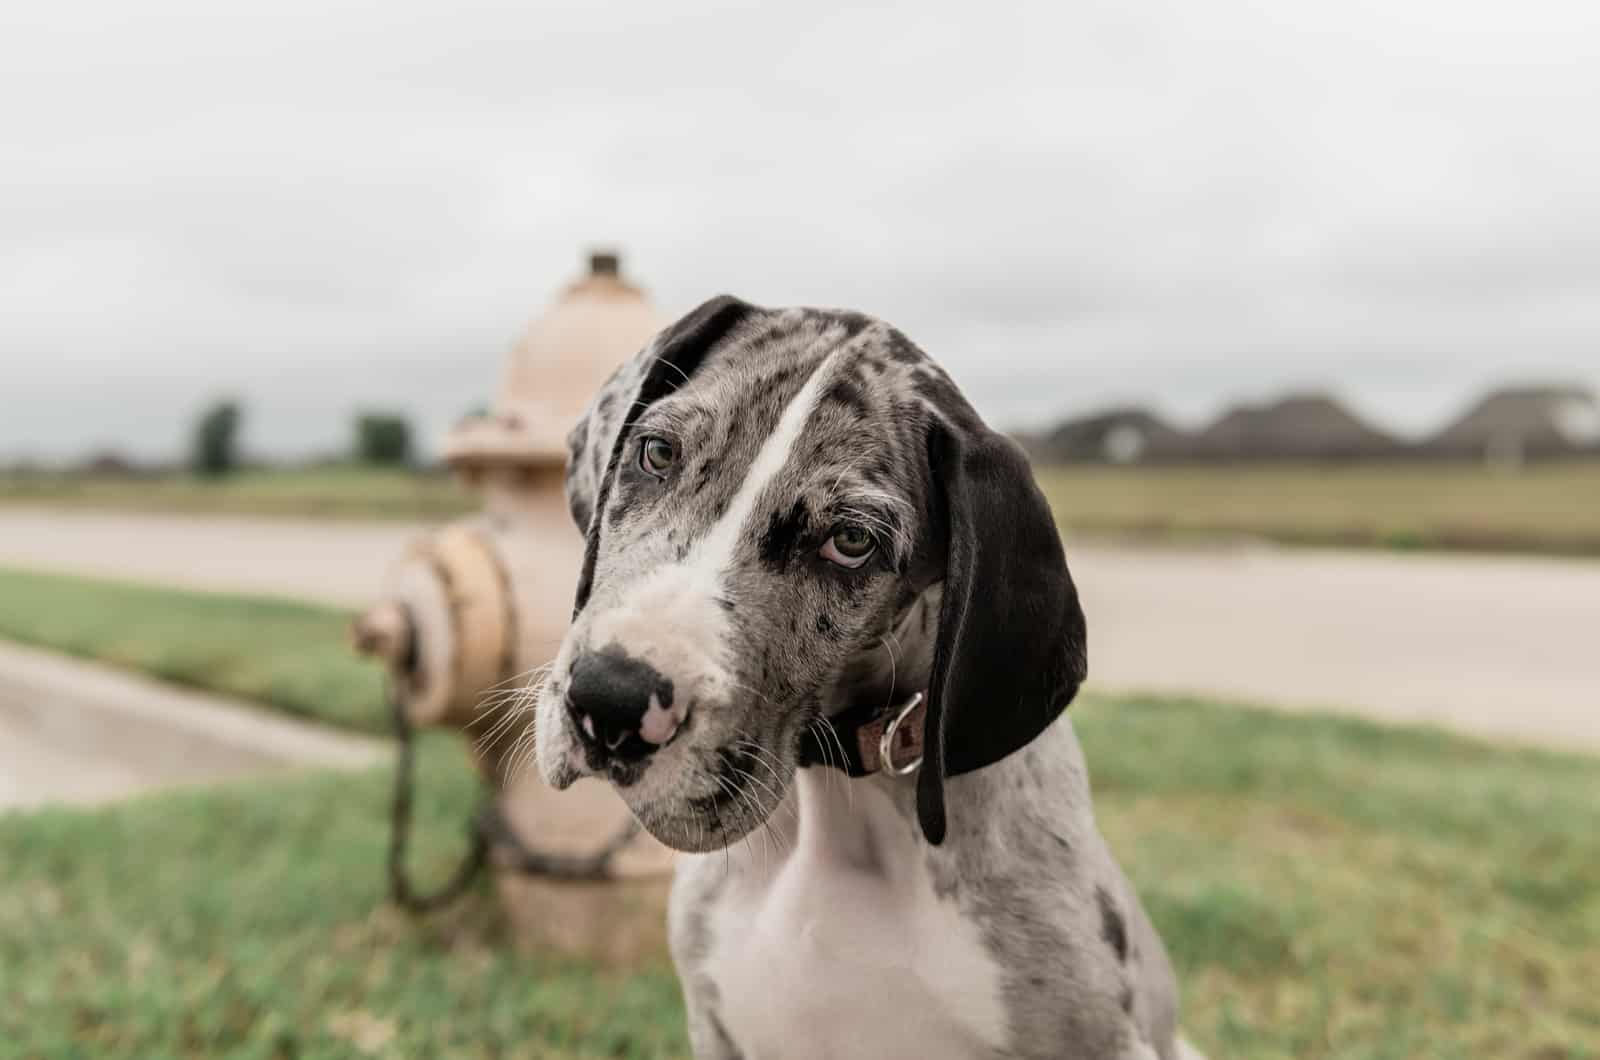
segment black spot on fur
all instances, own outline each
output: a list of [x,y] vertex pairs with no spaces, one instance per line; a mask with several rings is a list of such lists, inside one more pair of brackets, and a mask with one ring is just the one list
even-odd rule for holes
[[854,338],[872,324],[872,319],[861,313],[850,311],[829,311],[828,318],[834,323],[841,326],[843,331],[842,341],[847,342]]
[[815,626],[817,632],[831,640],[838,640],[841,636],[840,632],[828,613],[819,613],[816,619]]
[[715,461],[708,459],[700,464],[692,490],[693,494],[698,495],[708,486],[714,477],[715,467]]
[[943,410],[952,412],[957,408],[965,405],[965,401],[951,381],[941,373],[927,372],[917,372],[913,380],[913,387],[922,396],[931,403]]
[[731,613],[736,608],[733,600],[724,596],[720,596],[716,598],[716,603],[724,610]]
[[915,364],[925,360],[925,355],[901,332],[891,329],[886,342],[888,354],[893,360],[906,364]]
[[823,395],[823,402],[842,405],[850,409],[857,417],[866,418],[870,412],[870,406],[860,383],[844,378],[839,378],[834,381]]
[[1103,938],[1116,954],[1120,962],[1126,962],[1127,958],[1128,942],[1125,923],[1112,898],[1103,886],[1096,885],[1095,892],[1101,915]]
[[759,555],[762,562],[770,568],[781,570],[795,549],[808,524],[809,510],[804,499],[797,499],[786,514],[776,511],[771,514],[768,525],[759,542]]

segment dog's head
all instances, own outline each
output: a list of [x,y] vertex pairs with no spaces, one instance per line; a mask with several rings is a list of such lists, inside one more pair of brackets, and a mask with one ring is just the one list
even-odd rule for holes
[[887,704],[925,687],[930,695],[917,809],[925,835],[937,844],[945,833],[944,779],[994,761],[1032,740],[1067,706],[1085,676],[1085,624],[1050,511],[1015,445],[987,428],[940,368],[898,331],[857,313],[812,310],[763,310],[725,296],[708,302],[665,331],[606,384],[570,437],[567,498],[588,543],[571,626],[539,696],[535,731],[540,771],[559,788],[588,773],[607,776],[648,830],[683,851],[719,849],[755,829],[780,803],[794,776],[802,734],[829,714],[873,696]]

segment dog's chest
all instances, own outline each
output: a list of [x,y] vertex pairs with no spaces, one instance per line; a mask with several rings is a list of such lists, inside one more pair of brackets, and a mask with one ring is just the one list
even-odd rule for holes
[[750,871],[730,880],[712,909],[712,943],[705,969],[715,986],[717,1018],[747,1060],[874,1057],[963,1058],[988,1055],[1004,1044],[1006,1023],[999,997],[999,970],[982,942],[978,925],[961,913],[956,899],[936,895],[918,844],[865,834],[821,836],[805,828],[822,823],[807,818],[792,854],[763,870],[760,849],[748,853]]

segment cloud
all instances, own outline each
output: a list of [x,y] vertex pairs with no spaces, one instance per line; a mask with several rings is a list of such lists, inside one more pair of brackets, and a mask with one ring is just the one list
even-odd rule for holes
[[734,4],[395,4],[123,5],[100,1],[8,8],[0,18],[0,91],[8,135],[0,146],[0,454],[69,455],[112,444],[148,455],[176,455],[195,409],[215,393],[241,394],[251,406],[249,441],[262,453],[299,454],[342,445],[352,409],[381,403],[410,411],[432,437],[493,389],[503,351],[596,242],[614,242],[668,314],[724,289],[759,301],[854,305],[893,320],[945,361],[994,421],[1027,424],[1113,400],[1149,401],[1188,420],[1213,414],[1224,401],[1312,385],[1332,387],[1393,426],[1420,430],[1500,378],[1600,378],[1600,143],[1586,132],[1600,87],[1600,15],[1589,3],[1185,3],[756,9]]

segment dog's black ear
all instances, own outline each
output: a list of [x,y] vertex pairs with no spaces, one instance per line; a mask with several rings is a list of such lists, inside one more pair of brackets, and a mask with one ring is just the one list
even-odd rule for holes
[[566,483],[569,510],[586,537],[585,557],[576,595],[574,614],[582,610],[590,594],[605,506],[630,427],[645,409],[689,380],[709,352],[741,322],[758,310],[733,296],[724,295],[711,299],[659,333],[632,361],[621,367],[604,386],[568,438],[569,456]]
[[924,757],[918,788],[918,818],[929,843],[940,844],[946,832],[944,779],[987,766],[1030,743],[1067,708],[1086,676],[1086,624],[1053,517],[1019,446],[969,417],[961,428],[939,421],[929,429],[928,454],[934,519],[942,515],[947,545],[946,569],[929,692]]

